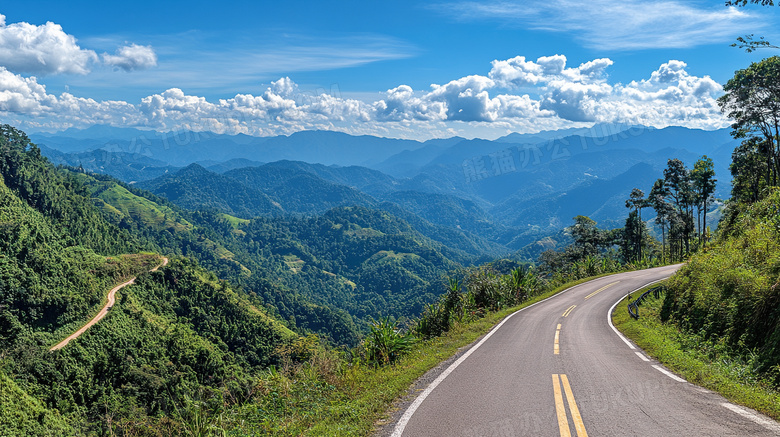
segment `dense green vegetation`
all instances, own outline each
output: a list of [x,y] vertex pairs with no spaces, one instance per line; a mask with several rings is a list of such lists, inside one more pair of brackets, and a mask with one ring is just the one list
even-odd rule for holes
[[780,280],[780,191],[775,190],[763,200],[730,213],[728,222],[721,226],[721,237],[709,250],[694,256],[669,283],[669,291],[662,316],[664,321],[669,320],[685,331],[698,333],[705,339],[720,343],[744,356],[754,356],[752,363],[756,371],[780,385],[780,292],[777,285]]
[[[275,166],[264,166],[260,167],[247,167],[228,171],[223,175],[244,185],[257,188],[266,193],[271,193],[274,199],[287,213],[311,214],[322,213],[339,206],[374,206],[377,202],[369,196],[349,186],[330,182],[308,172]],[[256,216],[262,214],[252,214]]]
[[123,293],[122,300],[107,317],[65,348],[52,353],[29,340],[7,349],[2,368],[26,391],[70,418],[87,434],[112,427],[129,432],[146,424],[157,424],[176,415],[178,408],[188,407],[190,398],[205,393],[214,396],[238,396],[252,384],[252,374],[279,361],[275,351],[279,344],[297,336],[259,310],[214,277],[186,261],[175,260],[162,271],[140,276],[136,284]]
[[[0,242],[0,386],[2,435],[69,435],[119,432],[129,435],[157,434],[165,429],[178,435],[188,423],[184,416],[197,396],[242,396],[259,371],[280,362],[279,347],[299,337],[274,317],[250,295],[238,292],[229,284],[187,259],[174,259],[165,269],[149,274],[148,270],[159,263],[161,256],[150,253],[122,253],[155,245],[129,227],[113,223],[110,214],[150,219],[144,226],[185,231],[193,226],[179,219],[157,220],[157,213],[172,214],[171,210],[153,208],[130,192],[111,184],[103,185],[82,175],[52,168],[20,131],[4,125],[0,137],[0,226],[4,235]],[[117,283],[137,274],[136,284],[121,291],[119,300],[107,317],[65,348],[50,353],[48,348],[83,325],[105,301],[106,292]],[[117,208],[100,210],[92,203],[99,199],[118,199]]]
[[263,301],[266,309],[304,332],[317,332],[340,344],[353,345],[370,320],[384,316],[409,317],[419,313],[425,304],[434,300],[441,275],[471,260],[468,255],[433,241],[402,220],[387,212],[361,207],[340,207],[318,216],[240,219],[226,214],[210,211],[186,211],[166,200],[108,177],[74,172],[74,177],[86,187],[107,220],[145,241],[153,251],[194,257],[204,266]]
[[56,437],[66,435],[76,435],[75,431],[57,411],[48,408],[41,402],[23,391],[11,378],[0,372],[0,427],[3,431],[3,435],[36,436],[49,436]]
[[[415,230],[429,239],[474,257],[504,255],[510,250],[501,244],[514,238],[515,230],[493,224],[484,211],[472,202],[450,195],[443,195],[413,191],[394,191],[399,182],[382,173],[359,167],[334,168],[297,162],[282,161],[257,167],[244,167],[217,174],[195,164],[173,173],[134,185],[148,190],[183,208],[194,210],[213,210],[247,219],[258,217],[291,216],[312,216],[325,213],[333,208],[359,206],[368,209],[379,209],[405,221]],[[353,185],[374,194],[375,198],[356,189]]]
[[168,174],[154,180],[138,184],[142,188],[147,189],[171,201],[184,208],[195,210],[213,209],[243,218],[249,218],[261,215],[277,215],[284,212],[280,204],[258,189],[247,186],[225,176],[210,172],[198,164],[192,164],[173,174]]
[[[652,354],[692,381],[719,391],[729,398],[778,418],[778,391],[780,387],[780,233],[780,191],[777,187],[780,164],[780,90],[777,79],[780,75],[780,57],[771,57],[737,72],[724,88],[727,93],[720,100],[722,110],[733,119],[733,136],[743,141],[734,151],[731,171],[733,176],[732,197],[720,222],[715,240],[691,256],[688,261],[667,284],[667,292],[662,302],[655,302],[639,322],[621,321],[622,328]],[[621,312],[615,319],[627,318]]]

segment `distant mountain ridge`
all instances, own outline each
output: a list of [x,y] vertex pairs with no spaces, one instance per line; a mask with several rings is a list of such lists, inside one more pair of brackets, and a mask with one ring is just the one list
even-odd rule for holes
[[[376,208],[392,204],[428,230],[427,236],[436,239],[437,235],[468,250],[515,251],[568,225],[573,215],[588,214],[610,226],[621,224],[627,214],[624,203],[634,186],[647,192],[655,178],[660,178],[669,158],[678,158],[690,165],[704,153],[713,158],[719,185],[715,196],[724,197],[729,191],[728,165],[735,142],[727,130],[707,131],[675,127],[660,129],[632,126],[597,125],[591,128],[509,135],[495,140],[452,138],[420,142],[320,131],[301,132],[287,136],[264,138],[185,132],[162,134],[132,130],[92,129],[35,137],[45,154],[55,162],[110,174],[149,190],[187,208],[212,208],[242,218],[291,214],[321,214],[334,207],[353,206]],[[110,149],[65,154],[51,148],[72,149],[78,140],[86,148],[104,141]],[[194,162],[202,162],[204,166],[181,168]],[[116,140],[107,139],[105,135],[115,135]]]

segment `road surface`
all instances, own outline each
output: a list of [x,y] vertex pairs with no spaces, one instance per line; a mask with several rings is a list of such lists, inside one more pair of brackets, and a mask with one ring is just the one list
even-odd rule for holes
[[410,437],[433,436],[755,436],[780,435],[780,424],[749,409],[731,404],[719,395],[684,381],[645,355],[611,326],[608,314],[616,302],[627,294],[653,282],[670,276],[679,267],[670,266],[648,270],[624,273],[601,278],[577,286],[510,316],[439,375],[425,390],[421,391],[396,422],[388,427],[387,434]]
[[[104,318],[110,309],[115,303],[115,294],[121,289],[135,282],[136,277],[134,277],[129,280],[111,289],[108,294],[107,302],[97,315],[77,331],[56,345],[50,348],[50,351],[61,349],[71,341],[77,338],[92,326]],[[162,263],[149,271],[153,272],[156,271],[160,268],[168,264],[168,257],[162,257]]]

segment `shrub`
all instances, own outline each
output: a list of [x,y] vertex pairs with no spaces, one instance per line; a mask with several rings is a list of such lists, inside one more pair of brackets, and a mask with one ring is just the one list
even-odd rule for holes
[[410,349],[416,340],[414,336],[409,333],[404,333],[398,327],[396,322],[387,317],[372,323],[369,333],[363,342],[363,346],[365,353],[365,357],[368,362],[375,365],[380,365],[391,364]]

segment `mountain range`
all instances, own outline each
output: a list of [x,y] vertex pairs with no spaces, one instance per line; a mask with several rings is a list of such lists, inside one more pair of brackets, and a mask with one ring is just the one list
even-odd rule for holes
[[560,231],[576,215],[588,215],[605,227],[620,227],[628,214],[624,202],[634,187],[648,191],[655,179],[660,178],[669,158],[679,158],[689,166],[703,154],[713,158],[719,183],[716,196],[725,197],[730,189],[728,165],[735,142],[726,130],[707,131],[675,127],[657,129],[638,126],[597,125],[589,129],[572,129],[531,134],[511,134],[495,140],[451,138],[420,142],[319,131],[302,132],[286,136],[262,138],[191,132],[162,133],[101,127],[30,136],[52,162],[108,174],[150,191],[186,209],[211,209],[245,219],[257,216],[318,215],[338,206],[358,206],[393,211],[424,227],[429,238],[452,245],[475,256],[509,254]]

